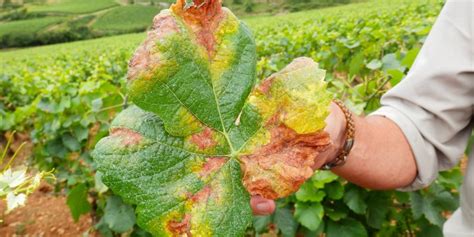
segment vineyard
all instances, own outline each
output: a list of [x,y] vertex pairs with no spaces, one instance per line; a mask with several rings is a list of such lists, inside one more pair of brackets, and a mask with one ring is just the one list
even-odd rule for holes
[[[134,50],[146,35],[140,33],[73,43],[4,52],[0,54],[0,148],[4,148],[13,131],[18,131],[13,140],[21,140],[31,144],[31,157],[24,162],[41,171],[55,170],[54,191],[65,196],[70,213],[76,221],[83,215],[91,215],[94,221],[91,225],[103,236],[118,236],[122,233],[133,236],[150,236],[137,225],[133,206],[126,203],[103,184],[101,176],[96,174],[97,165],[90,154],[98,141],[108,135],[112,118],[130,104],[126,96],[126,77],[128,62]],[[298,57],[307,56],[319,63],[319,67],[327,71],[326,80],[333,96],[344,100],[351,110],[359,114],[369,114],[378,108],[380,96],[403,79],[413,63],[442,6],[442,1],[416,1],[394,0],[389,2],[371,1],[318,10],[314,10],[268,17],[256,17],[244,18],[256,38],[257,54],[257,78],[261,80],[276,72]],[[433,185],[417,192],[373,191],[360,188],[327,171],[318,171],[292,196],[278,200],[276,212],[272,216],[254,217],[253,224],[247,231],[248,236],[318,236],[323,233],[330,237],[335,236],[442,236],[441,228],[445,220],[458,206],[458,192],[462,177],[461,168],[442,173]],[[108,29],[119,29],[121,25],[105,18],[96,24]]]
[[[80,1],[72,0],[1,0],[0,5],[0,48],[25,47],[75,41],[136,32],[142,32],[148,28],[154,16],[162,10],[169,7],[173,0],[84,0]],[[266,15],[320,8],[360,1],[361,0],[278,0],[274,1],[260,0],[233,0],[223,2],[225,6],[230,7],[239,16]]]

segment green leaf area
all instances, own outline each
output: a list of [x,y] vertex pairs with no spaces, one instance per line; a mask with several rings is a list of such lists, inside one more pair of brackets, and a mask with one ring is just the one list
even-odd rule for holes
[[[318,152],[329,143],[328,136],[323,133],[330,97],[325,88],[324,73],[310,58],[299,58],[281,71],[255,86],[256,78],[256,51],[253,37],[248,29],[229,10],[220,7],[219,1],[210,1],[199,7],[193,5],[186,11],[183,5],[184,0],[179,2],[156,17],[153,28],[130,62],[129,75],[129,96],[135,104],[118,115],[110,126],[110,135],[98,143],[93,154],[104,183],[125,202],[136,206],[137,222],[141,227],[156,236],[243,236],[246,229],[252,222],[252,213],[249,203],[250,195],[259,195],[274,199],[286,196],[295,191],[313,174],[311,167]],[[301,213],[302,218],[309,214]]]
[[91,209],[91,206],[87,199],[87,189],[85,185],[84,184],[80,184],[71,190],[67,197],[67,204],[69,207],[74,220],[77,222],[82,214],[88,213]]

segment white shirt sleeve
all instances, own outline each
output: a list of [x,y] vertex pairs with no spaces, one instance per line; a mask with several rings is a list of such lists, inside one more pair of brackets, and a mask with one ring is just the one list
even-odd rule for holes
[[472,130],[472,119],[474,107],[474,42],[473,38],[474,12],[474,0],[448,0],[424,44],[413,66],[405,79],[383,96],[381,101],[382,107],[372,114],[386,117],[392,120],[401,128],[409,143],[416,160],[418,171],[418,175],[413,184],[402,190],[408,191],[422,188],[427,186],[436,179],[439,171],[449,169],[458,163],[465,150],[469,136]]

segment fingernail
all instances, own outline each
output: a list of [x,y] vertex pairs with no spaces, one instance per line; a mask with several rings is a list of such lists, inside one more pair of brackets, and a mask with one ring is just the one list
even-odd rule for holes
[[269,211],[270,207],[268,204],[269,203],[261,202],[263,203],[259,203],[256,205],[256,209],[258,209],[260,211],[265,212]]

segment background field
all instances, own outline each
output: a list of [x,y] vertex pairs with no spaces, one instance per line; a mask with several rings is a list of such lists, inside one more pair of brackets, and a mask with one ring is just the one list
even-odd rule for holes
[[[114,214],[113,210],[134,208],[122,203],[106,204],[114,194],[101,184],[100,178],[95,177],[94,162],[90,156],[90,152],[98,140],[108,134],[108,127],[112,117],[122,109],[126,102],[125,95],[127,63],[134,50],[145,37],[144,32],[84,41],[0,52],[0,147],[13,129],[21,132],[14,139],[27,141],[31,146],[29,164],[41,170],[55,169],[58,180],[52,185],[57,192],[68,197],[79,192],[83,192],[83,198],[75,199],[69,205],[74,214],[91,216],[93,229],[107,237],[122,231],[116,228],[115,221],[124,221],[123,215],[134,216],[129,212],[119,215]],[[379,1],[375,0],[335,7],[273,16],[246,16],[242,19],[250,26],[256,38],[258,57],[258,78],[262,79],[282,68],[296,57],[303,56],[311,57],[327,71],[328,89],[338,98],[342,98],[353,111],[360,114],[369,113],[379,108],[379,97],[403,79],[414,61],[442,6],[442,1],[408,0]],[[351,184],[329,172],[319,171],[294,195],[279,201],[277,212],[272,216],[255,218],[253,227],[248,230],[249,236],[266,233],[282,236],[317,236],[323,232],[330,236],[442,236],[441,227],[444,221],[458,205],[458,192],[462,177],[462,170],[458,167],[450,171],[441,173],[439,178],[431,187],[415,192],[405,193],[393,191],[383,192],[366,190]],[[122,30],[113,20],[98,21],[91,20],[93,27],[98,25],[108,30]],[[147,236],[131,220],[123,224],[133,236]],[[33,233],[25,220],[15,220],[26,225],[26,233]],[[120,15],[125,7],[112,8]],[[121,23],[128,26],[136,23]]]
[[27,9],[33,13],[37,12],[58,13],[89,13],[94,12],[108,8],[118,5],[117,1],[111,0],[83,0],[79,1],[75,0],[61,0],[53,4],[33,5]]
[[146,30],[149,26],[154,16],[158,14],[160,10],[157,8],[138,5],[133,5],[131,6],[123,6],[115,8],[107,12],[95,21],[92,25],[93,28],[99,31],[110,32],[123,32],[138,31],[142,31]]
[[65,19],[64,17],[50,17],[48,18],[34,19],[15,21],[11,22],[7,22],[0,24],[0,37],[5,35],[14,33],[15,34],[21,34],[30,35],[35,33],[39,31],[52,24],[58,23]]
[[[28,29],[10,30],[11,28],[0,28],[0,48],[20,47],[49,44],[96,38],[112,35],[144,31],[149,26],[154,16],[161,10],[169,7],[174,0],[53,0],[1,0],[0,5],[0,24],[9,24],[29,18],[32,25],[41,24],[43,28],[32,30]],[[239,16],[265,15],[312,9],[354,2],[362,0],[278,0],[274,1],[260,0],[227,0],[223,3],[232,9]],[[64,17],[60,22],[52,20],[58,16]],[[46,21],[50,24],[45,25]]]

